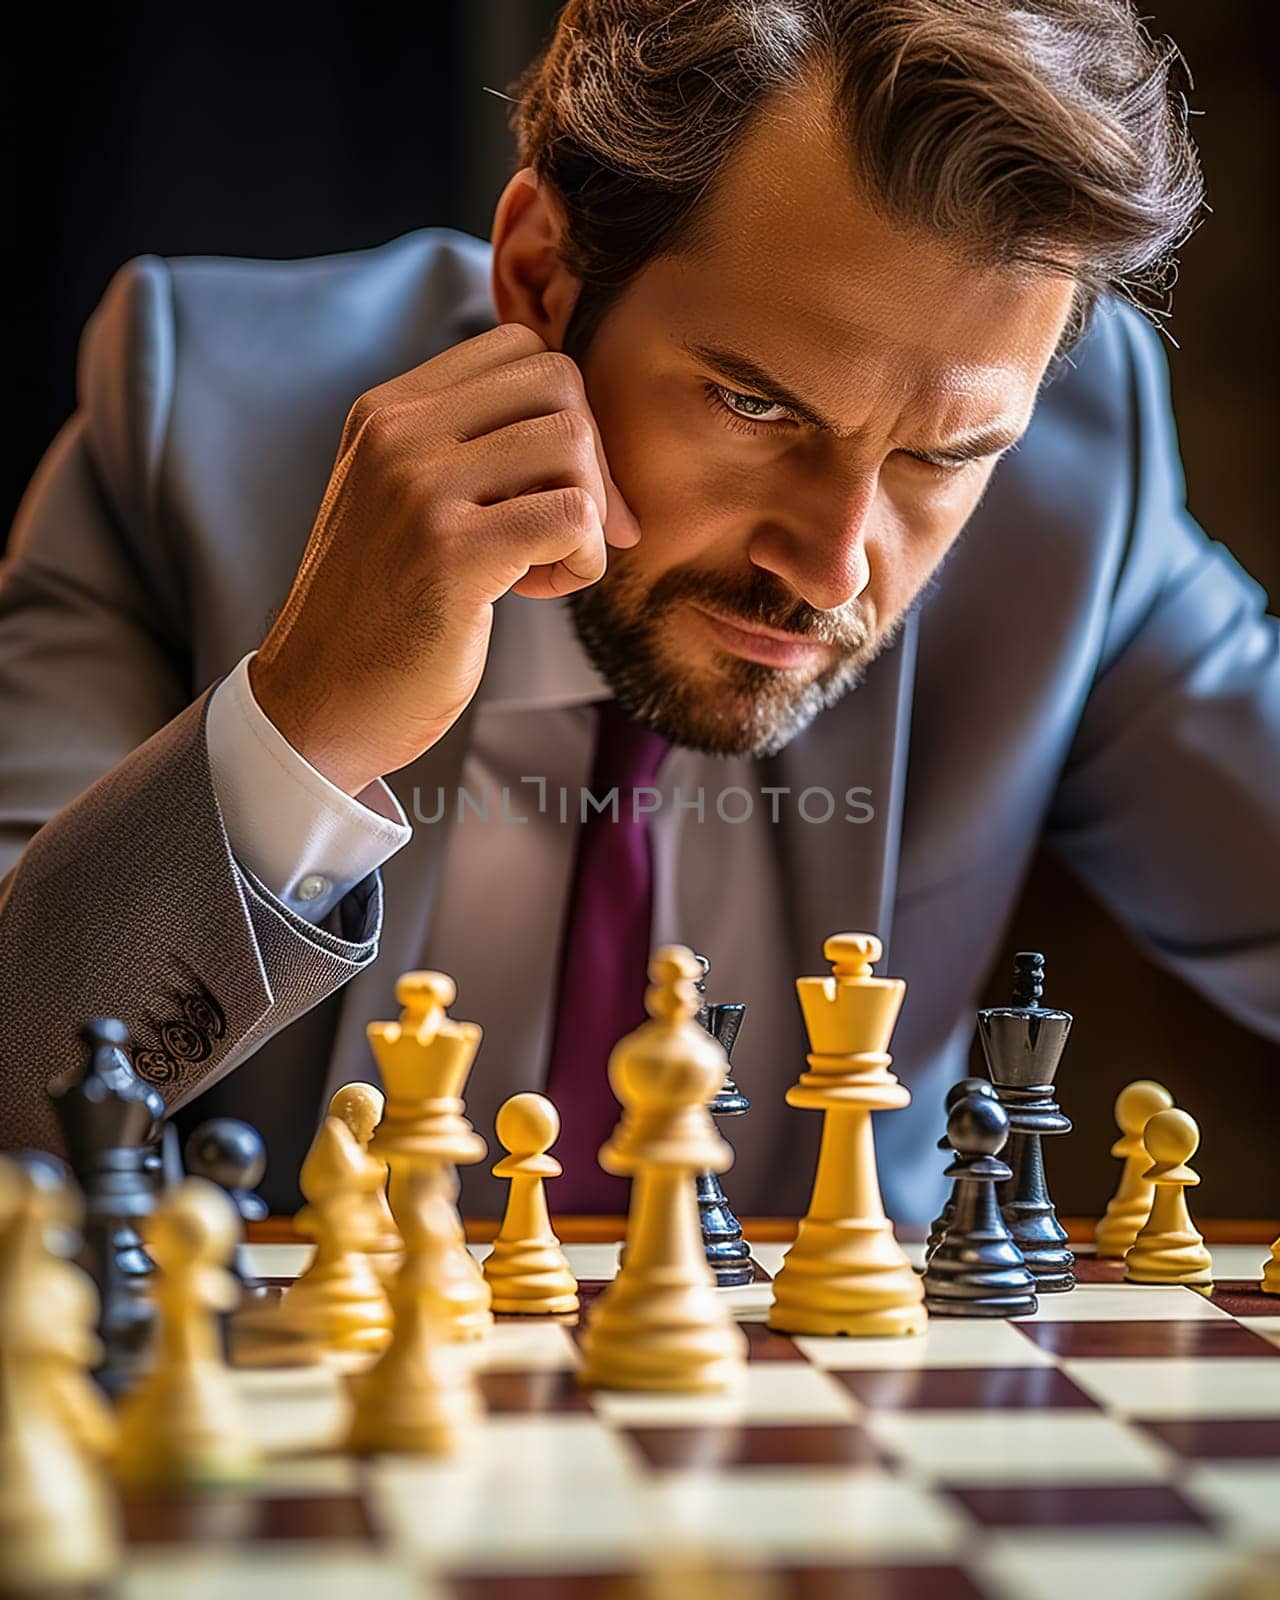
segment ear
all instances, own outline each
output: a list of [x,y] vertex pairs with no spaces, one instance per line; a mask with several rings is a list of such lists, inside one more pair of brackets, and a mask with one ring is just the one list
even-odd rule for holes
[[499,322],[518,322],[537,332],[550,349],[560,349],[580,287],[580,280],[567,271],[559,257],[558,246],[564,230],[563,210],[547,184],[538,178],[534,168],[522,168],[509,180],[496,205],[491,232],[492,250],[491,291]]

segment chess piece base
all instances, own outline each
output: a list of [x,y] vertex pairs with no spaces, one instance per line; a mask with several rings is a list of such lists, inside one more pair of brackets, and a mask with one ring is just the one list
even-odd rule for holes
[[4,1592],[43,1595],[66,1588],[98,1584],[111,1576],[119,1560],[119,1531],[107,1491],[97,1476],[97,1463],[90,1465],[56,1427],[14,1419],[9,1422],[14,1431],[0,1452],[0,1529],[3,1533],[3,1555],[0,1566]]
[[1032,1203],[1005,1200],[1001,1208],[1011,1236],[1035,1279],[1036,1294],[1063,1293],[1075,1288],[1074,1266],[1075,1256],[1067,1245],[1067,1235],[1057,1220],[1052,1208]]
[[1125,1282],[1150,1285],[1184,1285],[1194,1287],[1212,1287],[1212,1258],[1198,1232],[1151,1233],[1149,1229],[1125,1256]]
[[314,1265],[287,1290],[277,1308],[262,1307],[263,1331],[302,1338],[319,1350],[356,1354],[379,1354],[391,1339],[392,1315],[389,1301],[367,1257],[363,1256]]
[[158,1491],[238,1486],[252,1482],[258,1474],[258,1456],[247,1440],[241,1419],[239,1399],[228,1373],[212,1363],[170,1374],[159,1368],[134,1392],[122,1410],[117,1475],[124,1485]]
[[755,1275],[755,1267],[749,1255],[745,1261],[734,1259],[727,1261],[721,1261],[708,1256],[708,1263],[712,1270],[718,1288],[728,1288],[745,1286],[753,1282]]
[[1150,1215],[1150,1193],[1134,1202],[1121,1203],[1113,1199],[1098,1226],[1095,1235],[1096,1244],[1095,1255],[1097,1259],[1123,1259]]
[[940,1298],[937,1294],[926,1292],[925,1304],[930,1317],[989,1317],[1009,1320],[1031,1316],[1038,1311],[1038,1300],[1035,1294],[1020,1296],[999,1296],[969,1300]]
[[930,1316],[986,1316],[1012,1318],[1030,1316],[1037,1311],[1039,1285],[1023,1262],[1016,1247],[1006,1238],[970,1234],[959,1249],[944,1242],[930,1259],[924,1278],[925,1304]]
[[688,1330],[674,1327],[666,1337],[657,1329],[644,1336],[625,1337],[622,1319],[610,1317],[594,1338],[583,1337],[583,1364],[577,1377],[583,1387],[627,1390],[694,1393],[727,1391],[738,1387],[745,1379],[745,1345],[728,1338],[708,1336],[708,1330],[699,1330],[701,1336],[690,1339]]
[[569,1313],[578,1309],[577,1283],[557,1241],[553,1237],[547,1240],[497,1241],[483,1265],[483,1273],[492,1296],[491,1310],[502,1314],[533,1315],[556,1315]]
[[754,1278],[754,1264],[751,1259],[750,1248],[724,1194],[718,1174],[708,1172],[697,1175],[696,1188],[701,1230],[706,1260],[714,1275],[718,1287],[735,1287],[751,1283]]
[[404,1361],[385,1362],[353,1381],[355,1409],[345,1448],[355,1454],[402,1453],[440,1456],[454,1454],[482,1413],[469,1378],[448,1359],[448,1352],[433,1351],[426,1357],[418,1350],[413,1374],[407,1373]]
[[913,1336],[925,1333],[927,1325],[923,1286],[897,1242],[888,1219],[857,1223],[805,1219],[774,1283],[774,1300],[767,1326],[782,1332],[823,1336]]
[[712,1392],[735,1388],[745,1380],[747,1344],[726,1303],[719,1296],[702,1256],[696,1209],[688,1179],[676,1169],[644,1173],[635,1181],[643,1187],[633,1202],[627,1256],[619,1272],[591,1308],[583,1336],[579,1382],[590,1387],[687,1392]]
[[675,1281],[659,1268],[652,1272],[632,1266],[613,1280],[596,1302],[582,1340],[583,1361],[578,1380],[587,1387],[688,1392],[712,1392],[734,1388],[746,1378],[746,1339],[710,1282]]
[[446,1316],[446,1336],[457,1343],[482,1339],[493,1326],[491,1290],[480,1267],[467,1249],[459,1228],[459,1239],[450,1251],[437,1288],[442,1310]]

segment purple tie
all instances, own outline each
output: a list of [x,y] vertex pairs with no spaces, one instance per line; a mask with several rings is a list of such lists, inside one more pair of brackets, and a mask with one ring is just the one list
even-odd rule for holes
[[553,1039],[546,1090],[561,1115],[562,1132],[555,1152],[565,1170],[548,1191],[552,1209],[569,1213],[626,1211],[629,1182],[601,1171],[596,1153],[612,1132],[621,1111],[606,1078],[608,1057],[618,1039],[644,1021],[652,900],[652,866],[647,814],[635,815],[632,790],[652,784],[669,744],[663,737],[629,719],[613,700],[598,703],[597,742],[589,789],[598,805],[615,786],[618,791],[616,822],[612,805],[589,810],[581,829],[563,933]]

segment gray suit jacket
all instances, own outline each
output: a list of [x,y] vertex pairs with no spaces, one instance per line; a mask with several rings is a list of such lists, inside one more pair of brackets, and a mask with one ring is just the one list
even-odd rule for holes
[[[90,1014],[120,1015],[135,1033],[138,1067],[176,1108],[236,1110],[267,1129],[276,1162],[269,1196],[284,1204],[327,1089],[348,1077],[371,1076],[364,1024],[394,1014],[394,978],[419,960],[449,832],[430,826],[345,899],[324,929],[302,922],[232,857],[210,779],[203,719],[210,689],[260,637],[291,584],[355,396],[493,323],[486,243],[449,229],[421,229],[373,249],[302,261],[138,257],[118,271],[83,334],[78,371],[79,407],[50,446],[21,505],[0,586],[0,1072],[5,1144],[56,1144],[44,1084],[79,1058],[77,1027]],[[974,1003],[1042,833],[1158,959],[1252,1028],[1280,1040],[1280,630],[1258,585],[1187,517],[1159,337],[1131,310],[1109,303],[1067,371],[1046,386],[1024,445],[1000,466],[985,499],[900,637],[858,688],[769,764],[768,782],[873,790],[877,821],[839,834],[785,817],[777,830],[796,972],[821,971],[822,937],[843,926],[878,929],[909,994],[894,1042],[895,1064],[917,1100],[880,1130],[887,1204],[899,1217],[926,1219],[938,1198],[938,1163],[929,1151],[945,1084],[963,1072]],[[745,1211],[803,1208],[816,1118],[770,1114],[738,1123],[735,1198]],[[434,749],[391,780],[401,799],[458,782],[471,719],[467,714]],[[510,1066],[480,1057],[469,1102],[482,1132],[514,1082]],[[805,1049],[797,1020],[796,1056],[751,1093],[779,1101]],[[468,1175],[465,1198],[478,1211],[498,1197],[483,1173]]]

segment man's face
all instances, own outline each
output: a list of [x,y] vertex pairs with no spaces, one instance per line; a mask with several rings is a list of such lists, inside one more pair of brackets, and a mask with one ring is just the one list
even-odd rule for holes
[[[816,99],[792,96],[760,120],[722,175],[709,201],[707,249],[696,259],[658,259],[630,285],[579,359],[613,476],[640,523],[643,538],[632,549],[611,549],[605,578],[571,599],[580,638],[624,706],[678,743],[722,754],[772,754],[855,684],[895,631],[975,509],[1002,449],[1023,433],[1070,308],[1073,284],[1061,278],[973,267],[936,242],[908,235],[874,216],[852,186],[836,137],[812,114]],[[816,414],[799,414],[784,393]]]

